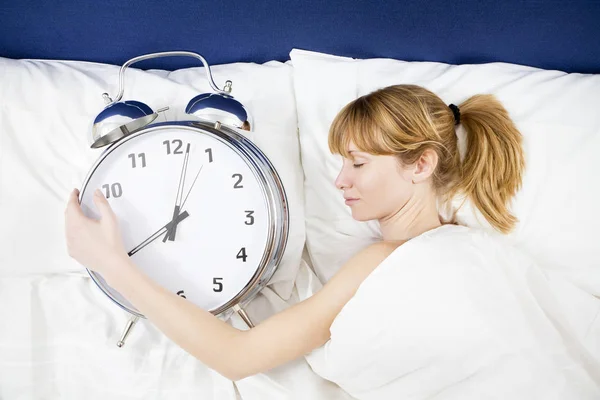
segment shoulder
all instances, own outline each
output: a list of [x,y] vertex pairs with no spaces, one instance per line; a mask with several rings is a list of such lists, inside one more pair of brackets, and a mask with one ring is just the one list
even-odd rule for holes
[[402,242],[384,241],[380,241],[369,245],[354,254],[343,267],[345,269],[349,269],[358,268],[363,269],[377,266],[393,253],[396,249],[402,245]]
[[379,241],[368,246],[361,250],[357,255],[366,255],[366,256],[379,258],[388,256],[396,250],[404,242],[388,241]]
[[337,282],[342,281],[345,283],[352,282],[351,286],[357,286],[375,269],[399,247],[403,244],[400,242],[380,241],[367,246],[357,252],[347,261],[330,281]]
[[367,277],[387,258],[401,245],[400,243],[388,242],[383,241],[374,243],[365,247],[354,254],[318,292],[312,298],[314,302],[318,303],[318,308],[324,312],[328,310],[332,321],[344,306],[354,295],[358,288]]

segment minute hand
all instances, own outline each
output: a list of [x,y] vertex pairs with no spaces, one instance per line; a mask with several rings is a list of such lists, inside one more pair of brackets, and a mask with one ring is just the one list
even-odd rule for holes
[[138,245],[128,252],[128,254],[130,257],[138,252],[166,232],[172,227],[178,224],[189,216],[189,212],[185,211],[177,216],[177,217],[170,221]]
[[[177,219],[176,215],[178,215],[181,209],[184,207],[188,197],[189,196],[200,173],[202,171],[203,165],[202,165],[199,170],[194,179],[180,207],[176,207],[177,214],[173,216],[173,220]],[[169,233],[167,232],[163,239],[163,244],[169,237]]]
[[[185,180],[189,158],[190,146],[188,142],[186,149],[181,173],[176,196],[175,204],[172,217],[174,219],[179,215],[181,208],[183,189],[185,185]],[[162,242],[165,242],[168,238],[171,242],[175,240],[176,230],[176,225],[170,227]]]

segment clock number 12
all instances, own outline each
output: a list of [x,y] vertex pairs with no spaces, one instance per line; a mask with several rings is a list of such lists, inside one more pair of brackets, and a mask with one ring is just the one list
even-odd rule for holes
[[[179,139],[174,139],[170,141],[168,140],[163,141],[163,143],[166,147],[168,156],[170,154],[183,154],[183,150],[182,152],[181,148],[183,145],[183,141]],[[175,147],[171,153],[171,144],[172,142]]]

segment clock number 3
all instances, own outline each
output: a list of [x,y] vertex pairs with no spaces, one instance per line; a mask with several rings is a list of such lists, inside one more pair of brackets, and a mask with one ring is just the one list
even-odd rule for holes
[[245,222],[246,225],[253,225],[254,223],[254,217],[253,215],[254,211],[247,210],[245,211],[247,219]]
[[107,199],[111,197],[111,193],[113,198],[117,198],[122,196],[123,191],[120,183],[113,183],[112,185],[106,184],[102,185],[102,189],[103,188],[105,192],[105,196]]

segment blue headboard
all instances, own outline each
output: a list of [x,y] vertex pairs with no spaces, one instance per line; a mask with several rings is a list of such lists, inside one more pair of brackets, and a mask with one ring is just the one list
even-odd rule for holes
[[[600,73],[600,1],[596,0],[451,0],[387,0],[383,1],[335,0],[286,1],[282,0],[231,1],[227,0],[150,0],[146,1],[122,0],[87,1],[5,0],[0,7],[0,56],[11,58],[61,59],[95,61],[120,65],[128,59],[141,54],[169,50],[186,50],[200,52],[212,65],[239,61],[260,63],[270,60],[286,61],[292,47],[360,58],[388,57],[406,60],[438,61],[455,64],[502,61],[570,72]],[[197,60],[182,58],[168,58],[141,62],[136,68],[174,69],[198,65]]]

